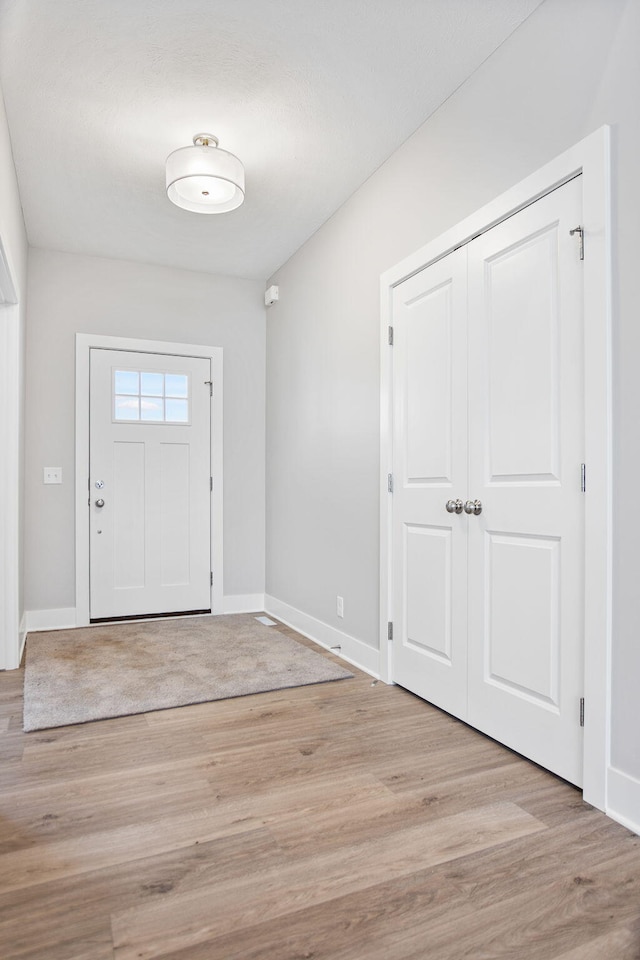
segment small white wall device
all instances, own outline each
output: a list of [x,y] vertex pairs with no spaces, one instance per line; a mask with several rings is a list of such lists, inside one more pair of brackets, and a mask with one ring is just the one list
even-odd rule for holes
[[278,301],[279,299],[279,287],[276,285],[271,285],[265,292],[265,306],[269,306]]
[[62,484],[62,467],[43,467],[43,480],[44,484]]

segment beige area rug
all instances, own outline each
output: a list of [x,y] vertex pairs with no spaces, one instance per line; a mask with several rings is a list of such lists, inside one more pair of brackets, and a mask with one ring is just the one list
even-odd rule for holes
[[27,643],[24,695],[24,731],[28,731],[150,711],[279,689],[353,677],[352,673],[281,633],[276,627],[264,626],[250,614],[114,624],[30,634]]

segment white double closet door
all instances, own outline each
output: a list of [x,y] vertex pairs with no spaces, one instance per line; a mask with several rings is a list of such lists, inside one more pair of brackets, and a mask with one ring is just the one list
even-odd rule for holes
[[[394,637],[393,680],[575,784],[581,785],[583,750],[579,700],[583,696],[584,502],[581,479],[584,456],[584,412],[582,270],[578,238],[568,232],[581,223],[581,177],[576,178],[396,287],[393,300],[393,464],[394,470],[392,568]],[[447,512],[463,505],[482,512]]]

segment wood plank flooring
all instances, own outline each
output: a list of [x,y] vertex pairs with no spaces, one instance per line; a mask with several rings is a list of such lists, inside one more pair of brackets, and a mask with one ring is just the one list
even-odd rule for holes
[[[22,670],[0,675],[0,958],[9,960],[471,960],[640,960],[640,839],[583,802],[579,791],[399,688],[383,685],[356,671],[355,679],[26,734],[22,733]],[[287,627],[273,627],[310,645]]]

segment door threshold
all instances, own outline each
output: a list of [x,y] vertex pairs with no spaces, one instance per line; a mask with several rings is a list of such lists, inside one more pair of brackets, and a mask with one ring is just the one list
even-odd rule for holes
[[140,620],[154,620],[161,619],[185,617],[211,614],[211,608],[182,611],[149,613],[134,615],[97,618],[90,618],[89,623],[92,624],[115,623],[119,622],[123,623]]

